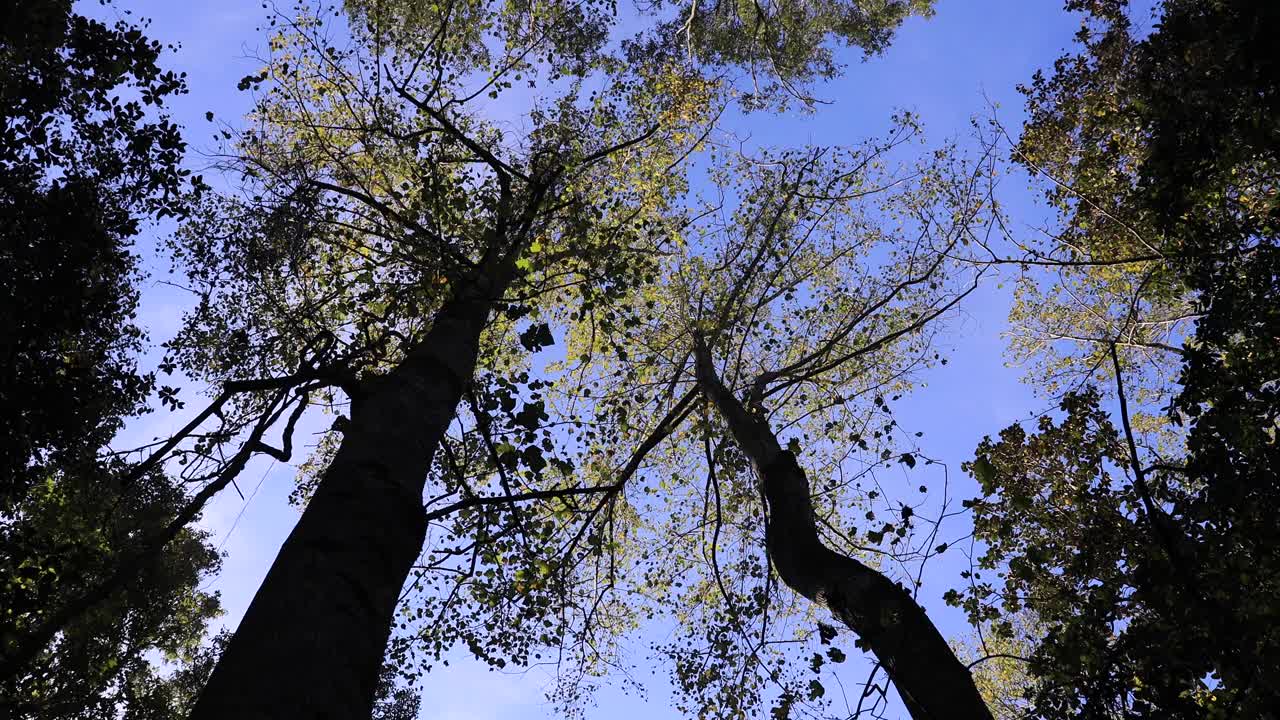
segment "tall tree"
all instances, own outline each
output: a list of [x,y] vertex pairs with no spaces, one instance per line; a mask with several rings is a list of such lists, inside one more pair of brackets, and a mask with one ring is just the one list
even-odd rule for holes
[[[972,467],[987,495],[974,507],[979,537],[990,544],[982,569],[1006,569],[1005,583],[975,582],[963,602],[978,620],[1024,605],[1045,622],[1048,635],[1032,655],[1036,716],[1273,717],[1277,701],[1273,672],[1280,647],[1274,628],[1280,600],[1275,571],[1280,543],[1271,520],[1277,507],[1275,436],[1280,409],[1275,388],[1277,189],[1276,62],[1265,41],[1280,25],[1280,12],[1248,3],[1170,0],[1157,6],[1157,24],[1147,36],[1134,28],[1123,2],[1070,4],[1088,11],[1079,54],[1065,58],[1028,89],[1032,120],[1017,149],[1017,158],[1052,177],[1064,227],[1056,262],[1130,286],[1131,300],[1095,314],[1112,330],[1083,335],[1117,407],[1109,414],[1096,388],[1068,393],[1059,420],[1044,418],[1034,434],[1015,426],[984,442]],[[1178,310],[1162,319],[1164,339],[1135,338],[1127,330],[1143,310],[1161,304]],[[1177,360],[1172,379],[1141,371],[1140,354],[1152,350]],[[1194,319],[1195,325],[1167,333],[1170,323]]]
[[[942,289],[958,281],[946,258],[980,226],[982,164],[956,175],[949,153],[941,152],[937,167],[924,166],[912,179],[920,188],[888,206],[886,214],[911,217],[911,224],[896,231],[919,233],[913,242],[888,240],[874,224],[852,221],[844,214],[877,193],[854,161],[852,175],[835,160],[830,170],[812,159],[771,179],[782,187],[763,195],[761,239],[742,259],[724,258],[735,279],[722,293],[699,295],[686,301],[696,318],[689,330],[695,385],[756,476],[764,510],[764,547],[780,580],[800,595],[824,607],[857,635],[857,644],[875,654],[913,717],[991,717],[970,676],[915,599],[919,576],[908,590],[849,554],[830,548],[819,529],[813,490],[796,457],[802,447],[797,437],[784,450],[769,422],[768,398],[790,410],[779,421],[811,402],[832,407],[831,419],[801,437],[838,448],[844,438],[830,432],[836,423],[852,419],[843,399],[848,390],[891,372],[900,353],[908,356],[932,323],[974,288]],[[857,264],[875,265],[875,245],[883,242],[891,258],[874,282],[855,281]],[[828,241],[835,256],[818,258],[823,271],[795,276],[794,262]],[[879,460],[890,465],[915,465],[913,452],[898,456],[883,449]],[[717,366],[733,371],[745,400],[724,384]],[[893,521],[867,534],[870,541],[889,533],[903,537]],[[899,511],[903,530],[910,527],[914,509],[904,504]],[[878,438],[894,428],[892,420],[876,433]],[[713,355],[713,347],[728,356],[722,362]],[[760,347],[750,340],[762,333]]]
[[[215,379],[234,369],[291,373],[317,341],[341,358],[330,378],[353,403],[302,514],[194,711],[195,717],[354,714],[368,710],[398,594],[422,546],[427,520],[420,502],[439,442],[471,380],[484,337],[513,339],[511,321],[540,295],[526,280],[532,269],[585,278],[605,295],[646,277],[645,249],[662,240],[652,218],[681,183],[672,172],[714,118],[720,83],[642,43],[608,43],[617,27],[610,4],[447,4],[409,13],[359,3],[342,33],[354,41],[344,49],[331,40],[328,8],[284,19],[266,71],[244,82],[269,88],[230,164],[258,188],[248,202],[228,201],[210,209],[208,222],[193,227],[184,250],[207,297],[176,350],[190,366]],[[514,97],[516,84],[524,91],[537,88],[525,133],[508,133],[476,109],[485,98]],[[868,21],[894,28],[905,14],[891,11]],[[265,670],[285,666],[293,670],[283,682]]]
[[[915,134],[909,121],[884,140],[849,149],[812,148],[716,161],[704,200],[681,211],[673,231],[680,240],[656,257],[662,282],[643,283],[612,303],[583,287],[560,290],[583,300],[542,314],[547,338],[563,339],[562,358],[542,367],[486,363],[476,379],[476,397],[448,437],[441,474],[457,488],[431,505],[432,537],[408,589],[393,650],[412,667],[435,662],[457,643],[497,668],[552,658],[561,672],[553,696],[574,711],[595,679],[619,669],[635,627],[657,618],[674,626],[672,639],[646,654],[667,664],[678,692],[678,710],[707,717],[752,716],[771,703],[776,717],[823,710],[822,673],[845,658],[815,604],[796,596],[770,572],[762,504],[747,460],[726,437],[716,411],[697,401],[691,332],[719,327],[726,369],[736,385],[765,403],[825,479],[794,502],[812,502],[824,541],[847,557],[904,564],[931,557],[940,542],[919,553],[905,548],[929,540],[910,536],[912,508],[877,501],[875,472],[916,462],[914,453],[889,452],[898,433],[887,404],[909,385],[913,370],[931,361],[930,328],[971,286],[945,258],[978,223],[972,213],[983,197],[980,176],[948,176],[948,152],[935,163],[888,173]],[[886,511],[893,516],[862,531],[860,523]],[[538,445],[553,439],[557,452],[549,457]]]
[[139,273],[131,245],[142,221],[182,213],[189,183],[180,163],[185,146],[177,128],[159,109],[173,96],[187,91],[183,78],[160,65],[161,45],[127,22],[107,24],[73,12],[70,1],[9,3],[3,11],[0,58],[9,70],[0,81],[0,362],[6,370],[0,377],[0,559],[0,713],[17,717],[114,717],[133,706],[131,683],[151,670],[150,658],[157,650],[175,658],[195,651],[207,621],[219,612],[217,598],[198,589],[203,576],[218,569],[219,560],[203,532],[185,529],[188,517],[156,548],[146,544],[165,530],[186,503],[184,485],[155,466],[139,467],[108,446],[125,421],[146,412],[156,378],[138,370],[135,360],[145,338],[135,321]]
[[[165,116],[149,116],[145,107],[186,91],[184,80],[158,65],[161,46],[128,24],[106,25],[70,11],[70,2],[23,2],[7,6],[0,53],[11,72],[2,80],[0,158],[4,242],[3,361],[7,368],[0,391],[4,404],[1,502],[4,512],[51,467],[90,463],[119,429],[123,418],[138,412],[151,388],[151,379],[136,372],[134,361],[143,333],[133,322],[137,304],[136,262],[129,245],[143,216],[174,213],[185,181],[179,162],[185,146],[177,129]],[[141,94],[141,99],[119,103],[116,94],[127,89]]]
[[855,559],[831,550],[822,541],[815,522],[809,480],[792,452],[784,450],[767,424],[752,416],[737,397],[720,380],[706,342],[694,338],[699,387],[720,414],[728,430],[757,473],[767,505],[766,539],[770,560],[783,582],[805,597],[824,605],[842,622],[857,634],[862,645],[870,649],[887,672],[913,718],[988,718],[992,717],[970,674],[908,590]]

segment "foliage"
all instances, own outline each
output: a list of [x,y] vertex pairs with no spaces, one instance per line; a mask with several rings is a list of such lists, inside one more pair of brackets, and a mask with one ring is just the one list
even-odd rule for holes
[[514,2],[491,5],[473,0],[430,5],[403,0],[347,0],[345,6],[356,16],[388,31],[430,34],[443,15],[457,16],[453,52],[467,60],[467,69],[495,67],[490,50],[482,43],[483,28],[511,23],[513,18],[528,17],[534,26],[542,26],[558,48],[552,64],[565,75],[584,75],[587,68],[580,51],[607,35],[620,42],[626,62],[664,65],[741,84],[740,100],[746,108],[784,108],[794,100],[811,110],[817,102],[811,93],[814,82],[835,78],[843,68],[834,55],[838,46],[857,48],[868,57],[884,50],[907,17],[932,15],[934,0],[824,0],[819,2],[719,0],[711,3],[683,0],[630,3],[630,7],[615,8],[641,31],[630,35],[617,32],[623,27],[596,14],[596,3],[575,4]]
[[411,689],[396,684],[398,674],[394,666],[388,665],[383,668],[376,691],[375,702],[371,720],[416,720],[419,716],[421,697]]
[[1014,626],[1006,615],[1030,609],[1047,632],[1031,656],[1030,672],[1038,679],[1033,707],[1040,717],[1127,717],[1129,713],[1188,712],[1192,696],[1209,690],[1202,680],[1212,668],[1206,656],[1195,652],[1206,639],[1188,632],[1185,599],[1176,589],[1177,578],[1145,516],[1134,483],[1111,473],[1128,464],[1123,442],[1099,405],[1097,392],[1070,394],[1062,401],[1063,421],[1042,417],[1034,435],[1014,424],[978,447],[978,459],[968,467],[982,484],[983,498],[973,504],[974,533],[987,545],[963,595],[952,591],[947,599],[963,606],[975,623],[991,624],[997,638],[1013,639]]
[[[245,178],[245,197],[211,198],[175,246],[180,261],[207,296],[173,346],[176,357],[205,378],[293,372],[307,352],[321,351],[353,376],[386,371],[425,329],[438,306],[508,239],[499,232],[528,234],[529,249],[520,248],[520,283],[539,283],[544,275],[596,273],[594,263],[608,262],[608,272],[631,273],[626,243],[635,236],[648,243],[650,217],[680,188],[680,176],[658,171],[678,160],[708,109],[694,109],[677,117],[662,109],[682,80],[655,67],[622,74],[607,93],[588,97],[577,81],[556,85],[558,39],[567,32],[514,23],[496,10],[484,9],[492,34],[476,47],[484,62],[504,69],[497,77],[474,80],[466,74],[476,60],[458,46],[474,28],[461,22],[451,5],[436,34],[386,32],[381,26],[347,28],[360,42],[339,48],[329,38],[336,31],[320,12],[282,19],[264,75],[252,77],[264,87],[250,129],[237,139],[227,165]],[[529,115],[533,130],[509,134],[485,116],[483,96],[510,94],[515,78],[551,85]],[[531,188],[553,170],[567,175],[546,198]],[[598,41],[576,48],[581,62],[612,67],[598,56]],[[621,143],[620,157],[575,168],[575,163]],[[517,349],[513,322],[497,320],[495,332]],[[657,135],[629,142],[655,119]],[[513,301],[509,316],[519,319],[531,308]],[[391,72],[376,89],[366,85],[367,76]],[[538,298],[537,285],[511,293]],[[601,253],[605,242],[623,253]]]
[[674,12],[674,17],[656,26],[648,42],[635,45],[645,53],[664,52],[673,56],[686,55],[689,62],[719,68],[743,68],[751,85],[741,98],[747,107],[785,106],[789,100],[799,100],[811,109],[816,101],[809,93],[813,81],[833,78],[842,70],[833,51],[833,44],[860,48],[868,57],[885,49],[902,21],[914,15],[931,16],[934,0],[829,0],[820,2],[719,0],[706,4],[695,2],[661,2],[650,5],[653,12]]
[[[55,642],[0,685],[0,695],[15,717],[112,717],[130,705],[136,675],[151,673],[149,655],[156,651],[174,659],[195,651],[201,641],[206,623],[221,612],[217,597],[198,590],[204,576],[217,571],[221,561],[202,531],[184,530],[156,559],[142,566],[126,587],[64,625]],[[15,514],[6,517],[0,528],[5,553],[0,556],[0,573],[5,579],[0,589],[7,642],[28,631],[86,587],[99,583],[132,555],[141,538],[168,524],[186,500],[182,486],[161,473],[150,473],[125,488],[118,481],[121,468],[105,462],[90,474],[50,474],[45,482],[30,490]]]
[[230,636],[228,632],[224,630],[211,638],[211,642],[183,653],[168,674],[163,675],[157,672],[154,666],[145,666],[126,678],[127,688],[126,692],[130,700],[124,711],[123,720],[168,720],[187,717]]
[[91,466],[99,449],[119,430],[122,418],[142,410],[153,379],[137,373],[132,358],[141,345],[142,333],[133,322],[137,302],[135,261],[121,245],[122,235],[106,226],[119,211],[105,209],[91,184],[71,180],[43,190],[29,178],[6,172],[0,198],[5,250],[0,256],[4,272],[3,361],[7,369],[0,392],[7,409],[3,421],[3,513],[13,512],[27,490],[50,468]]
[[0,545],[0,661],[0,708],[13,717],[113,717],[132,708],[134,678],[150,672],[149,659],[157,652],[177,657],[197,646],[207,620],[218,613],[217,598],[197,590],[201,579],[220,562],[203,532],[184,531],[123,587],[57,627],[57,639],[28,660],[10,658],[28,638],[137,553],[143,540],[164,528],[186,501],[184,485],[157,471],[139,472],[106,449],[126,419],[145,412],[155,378],[137,371],[135,359],[145,337],[135,323],[139,271],[130,245],[144,218],[178,214],[184,206],[188,172],[179,167],[184,146],[177,129],[158,108],[170,97],[186,92],[184,79],[157,64],[162,47],[125,21],[109,25],[72,12],[70,0],[24,0],[6,5],[0,25],[0,60],[8,70],[0,81],[0,302],[0,363],[7,369],[0,379]]
[[[1280,26],[1280,12],[1242,2],[1169,0],[1159,6],[1159,22],[1145,38],[1135,29],[1122,2],[1073,3],[1091,13],[1081,34],[1082,53],[1059,61],[1051,78],[1040,76],[1028,91],[1032,118],[1019,146],[1023,160],[1053,167],[1057,186],[1049,195],[1063,209],[1062,260],[1078,262],[1085,276],[1109,276],[1133,289],[1126,309],[1094,312],[1110,329],[1090,337],[1094,366],[1113,355],[1108,372],[1115,380],[1128,447],[1123,446],[1093,391],[1067,395],[1062,424],[1043,421],[1036,436],[1010,427],[997,442],[985,441],[971,467],[990,496],[975,506],[980,538],[991,544],[985,568],[1005,572],[1004,589],[977,582],[965,602],[974,618],[992,617],[984,598],[1000,597],[1010,609],[1027,605],[1045,622],[1049,632],[1031,667],[1041,682],[1035,712],[1039,716],[1273,717],[1280,641],[1274,630],[1280,600],[1276,481],[1277,377],[1277,210],[1276,63],[1267,41]],[[1164,305],[1196,325],[1156,339],[1129,334],[1138,310]],[[1122,387],[1137,376],[1139,407],[1159,407],[1169,432],[1153,438],[1127,409]],[[1136,356],[1152,348],[1181,360],[1175,378],[1134,372]],[[1057,512],[1073,523],[1052,523]]]
[[[665,665],[678,691],[677,709],[701,717],[741,717],[773,704],[776,714],[822,712],[825,674],[846,655],[815,627],[816,611],[774,579],[764,549],[761,501],[744,457],[724,437],[716,415],[691,400],[691,331],[718,326],[718,347],[730,360],[725,372],[741,387],[774,369],[760,396],[825,479],[815,490],[831,543],[852,554],[877,553],[911,562],[910,512],[884,498],[875,473],[907,465],[889,448],[911,437],[895,424],[889,408],[917,369],[935,361],[926,326],[969,286],[939,259],[974,220],[970,178],[944,150],[935,162],[888,169],[919,140],[910,118],[902,118],[887,138],[852,148],[811,148],[744,158],[731,154],[711,168],[712,189],[680,211],[676,242],[653,254],[657,277],[611,298],[567,288],[553,295],[555,311],[542,313],[555,354],[527,373],[527,391],[486,372],[477,379],[480,414],[520,411],[514,420],[486,419],[496,458],[487,466],[484,432],[475,438],[463,422],[449,441],[452,463],[477,458],[468,485],[499,469],[515,494],[576,485],[580,494],[457,512],[435,527],[402,617],[411,633],[392,642],[430,665],[458,641],[496,668],[555,659],[561,677],[554,694],[566,710],[580,712],[585,693],[608,676],[628,677],[633,649]],[[636,649],[629,636],[655,623],[673,628],[668,642]],[[521,444],[554,441],[555,455],[532,463]],[[875,520],[877,511],[889,516],[861,535],[860,520]],[[899,244],[900,235],[918,238],[914,244]]]
[[[7,410],[0,422],[0,509],[7,513],[27,486],[40,480],[49,469],[87,464],[119,428],[121,418],[141,411],[153,380],[136,372],[131,356],[139,349],[143,333],[132,323],[136,309],[136,259],[128,250],[142,213],[171,214],[178,209],[185,172],[178,166],[184,146],[176,127],[164,116],[149,116],[147,108],[185,90],[183,79],[156,64],[162,46],[123,22],[110,26],[71,12],[69,0],[22,0],[7,7],[0,37],[0,60],[8,69],[0,84],[0,270],[3,274],[0,361],[8,370],[0,380],[0,398]],[[120,92],[136,93],[136,99],[120,101]]]
[[1007,624],[1000,630],[990,626],[965,638],[962,642],[953,643],[961,661],[971,668],[974,681],[996,720],[1021,720],[1026,717],[1029,698],[1034,696],[1035,682],[1028,669],[1028,660],[1043,633],[1039,623],[1028,612],[1008,616]]

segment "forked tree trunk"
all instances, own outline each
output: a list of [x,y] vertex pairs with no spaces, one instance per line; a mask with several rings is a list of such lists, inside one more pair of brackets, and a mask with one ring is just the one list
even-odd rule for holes
[[423,544],[426,528],[422,502],[425,481],[438,445],[473,374],[481,335],[497,297],[504,292],[513,271],[510,257],[486,277],[461,291],[440,310],[428,334],[391,373],[366,385],[367,394],[354,407],[341,444],[298,523],[285,542],[200,697],[191,717],[195,720],[340,719],[369,717],[399,592]]
[[697,375],[700,388],[722,416],[740,449],[750,458],[762,485],[767,503],[766,540],[768,554],[782,581],[804,597],[827,608],[871,649],[889,675],[914,720],[992,720],[967,668],[961,663],[923,610],[903,587],[855,559],[826,548],[818,535],[807,477],[791,452],[782,449],[768,423],[748,413],[736,396],[719,380],[706,347],[698,340],[697,345]]

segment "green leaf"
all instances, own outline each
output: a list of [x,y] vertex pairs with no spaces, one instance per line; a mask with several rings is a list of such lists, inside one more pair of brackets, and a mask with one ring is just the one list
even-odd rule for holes
[[974,477],[982,486],[985,490],[989,490],[992,486],[994,482],[995,471],[994,467],[985,456],[979,456],[972,464],[972,469]]
[[536,352],[542,348],[554,345],[554,337],[551,332],[549,326],[545,323],[540,323],[531,326],[519,335],[519,340],[522,346],[527,350],[531,352]]

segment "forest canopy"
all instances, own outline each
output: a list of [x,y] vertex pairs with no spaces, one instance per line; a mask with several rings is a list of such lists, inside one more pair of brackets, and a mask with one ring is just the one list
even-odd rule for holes
[[[469,666],[545,677],[546,714],[576,717],[607,713],[620,688],[686,717],[1276,718],[1280,657],[1279,465],[1278,70],[1270,49],[1280,12],[1240,0],[1072,1],[1042,16],[1079,29],[1059,58],[1019,76],[1020,113],[973,101],[965,133],[942,138],[906,109],[848,124],[832,143],[803,138],[804,119],[867,111],[831,90],[871,89],[897,52],[952,49],[930,28],[970,9],[918,0],[702,2],[308,0],[258,8],[247,74],[207,89],[177,69],[186,53],[128,5],[21,0],[2,13],[0,99],[0,259],[4,371],[0,384],[0,718],[433,718],[449,679]],[[255,498],[257,473],[278,492],[280,546],[257,577],[242,576],[225,543]],[[981,412],[1006,374],[1030,385],[1012,412]],[[248,111],[188,111],[186,100],[234,96]],[[951,361],[974,366],[1022,365],[945,382]],[[929,101],[898,82],[898,107]],[[216,143],[191,152],[197,126]],[[1001,317],[998,335],[970,319]]]

